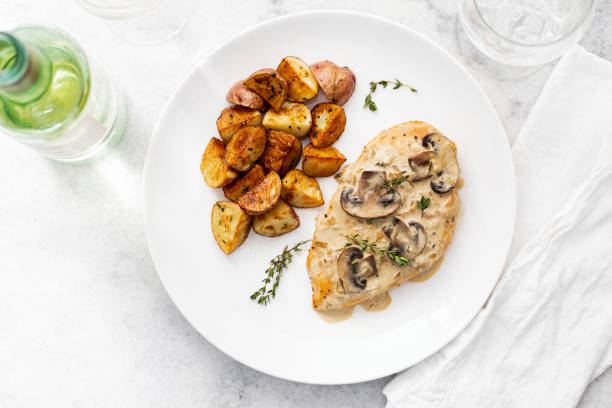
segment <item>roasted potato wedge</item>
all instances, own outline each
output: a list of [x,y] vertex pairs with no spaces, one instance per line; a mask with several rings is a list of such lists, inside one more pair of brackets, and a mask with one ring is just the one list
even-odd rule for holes
[[312,120],[313,124],[309,132],[309,137],[312,144],[316,147],[325,147],[330,145],[336,141],[343,132],[346,124],[346,118],[343,107],[330,103],[320,103],[315,106],[312,111]]
[[310,68],[305,62],[298,58],[293,56],[287,56],[281,61],[276,70],[279,75],[284,78],[287,83],[287,100],[295,102],[303,102],[314,98],[318,93],[319,89],[319,85],[313,73]]
[[282,180],[282,198],[294,207],[316,207],[321,205],[324,203],[322,194],[318,182],[313,178],[306,175],[300,170],[295,169],[288,172]]
[[225,197],[233,201],[237,202],[240,197],[262,181],[265,175],[263,167],[256,163],[250,170],[242,175],[231,183],[224,187],[223,188]]
[[248,192],[240,197],[238,201],[239,205],[250,215],[259,215],[271,209],[279,200],[281,192],[281,180],[276,172],[271,172],[266,175],[262,181]]
[[215,188],[222,187],[228,184],[238,177],[239,173],[230,168],[225,162],[224,158],[226,151],[226,145],[220,140],[212,137],[205,149],[201,160],[200,169],[206,183],[211,187]]
[[239,81],[232,86],[228,92],[226,98],[229,102],[234,104],[253,109],[260,111],[264,111],[267,106],[263,99],[257,94],[244,86],[243,81]]
[[225,162],[233,169],[239,171],[246,171],[255,163],[264,152],[266,144],[266,131],[261,127],[255,127],[247,126],[237,132],[226,146],[226,150],[224,158]]
[[289,133],[277,131],[267,131],[267,137],[266,148],[260,160],[264,167],[268,171],[274,171],[282,177],[291,169],[295,167],[299,161],[302,153],[302,144],[296,137]]
[[219,133],[224,142],[228,143],[236,132],[247,126],[257,126],[261,125],[263,116],[260,111],[240,106],[232,106],[224,109],[220,115],[216,122]]
[[308,176],[317,177],[326,177],[335,174],[346,160],[346,157],[335,148],[331,146],[319,148],[316,147],[311,144],[308,144],[303,151],[302,171]]
[[306,136],[311,128],[312,123],[312,119],[310,111],[306,105],[299,103],[289,102],[285,102],[279,111],[270,110],[265,113],[262,124],[266,129],[280,131],[289,133],[299,138]]
[[353,93],[355,87],[356,79],[355,74],[347,67],[341,67],[330,61],[320,61],[310,66],[310,67],[326,97],[333,103],[340,105],[346,103]]
[[300,224],[299,217],[292,208],[292,207],[282,200],[279,200],[275,206],[263,214],[255,216],[253,219],[253,230],[257,233],[261,235],[272,237],[278,236],[296,229]]
[[252,218],[236,203],[229,201],[218,201],[213,206],[211,217],[211,225],[213,236],[221,249],[227,254],[229,254],[242,244],[248,235],[251,226]]
[[256,72],[246,79],[243,83],[246,88],[256,93],[276,111],[280,110],[282,105],[286,101],[287,95],[287,82],[272,69],[265,69]]

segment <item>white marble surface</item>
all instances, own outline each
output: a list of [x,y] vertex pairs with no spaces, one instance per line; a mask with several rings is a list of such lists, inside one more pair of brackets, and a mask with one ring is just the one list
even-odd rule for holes
[[[386,402],[381,390],[391,377],[366,383],[342,386],[315,386],[292,383],[263,375],[228,358],[199,336],[174,307],[157,278],[144,241],[142,221],[141,171],[152,128],[170,94],[196,61],[215,45],[244,28],[279,15],[318,8],[342,8],[359,10],[395,19],[429,36],[465,63],[491,98],[513,141],[552,68],[551,64],[520,78],[499,78],[486,59],[477,53],[457,27],[455,0],[357,0],[305,0],[197,1],[192,17],[182,34],[168,42],[154,46],[131,46],[109,32],[103,21],[85,12],[72,0],[0,0],[0,29],[22,22],[57,24],[72,33],[92,56],[102,63],[128,96],[130,120],[125,141],[116,151],[102,160],[86,166],[68,166],[49,161],[5,137],[0,137],[0,379],[0,406],[5,407],[140,407],[270,407],[277,406],[300,407],[383,407]],[[612,60],[612,7],[604,0],[599,5],[593,25],[581,43],[588,50]],[[612,400],[612,371],[608,371],[589,388],[580,407],[609,407]]]

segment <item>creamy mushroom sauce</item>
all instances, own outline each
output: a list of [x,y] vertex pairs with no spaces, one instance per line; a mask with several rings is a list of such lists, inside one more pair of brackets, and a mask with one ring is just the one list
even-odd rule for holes
[[438,271],[444,259],[443,255],[439,260],[434,263],[430,269],[419,273],[419,274],[409,279],[410,282],[414,282],[415,283],[427,281],[429,279]]
[[[421,142],[426,135],[440,132],[425,122],[408,122],[383,131],[365,146],[357,161],[347,166],[336,176],[339,186],[329,203],[325,212],[317,216],[315,232],[312,245],[308,255],[307,265],[313,288],[313,308],[318,311],[334,310],[334,318],[324,318],[328,320],[338,321],[338,317],[347,318],[352,314],[351,306],[375,299],[387,299],[389,289],[409,280],[423,281],[435,273],[443,258],[444,252],[452,237],[456,218],[460,208],[460,203],[456,187],[444,194],[435,193],[430,186],[431,177],[416,182],[406,181],[396,187],[401,196],[401,206],[393,214],[374,220],[368,220],[354,217],[345,212],[340,203],[340,196],[343,189],[348,186],[357,187],[362,172],[367,170],[376,171],[385,170],[388,180],[408,174],[414,174],[407,160],[426,149]],[[391,224],[393,217],[397,217],[405,223],[416,222],[422,225],[428,238],[425,247],[407,266],[402,266],[378,254],[374,255],[378,274],[369,277],[363,290],[345,292],[337,272],[337,259],[346,247],[346,235],[359,234],[359,239],[367,239],[371,242],[376,241],[379,247],[388,247],[390,242],[383,230],[383,226]],[[456,147],[451,141],[447,146],[438,151],[437,172],[446,166],[456,166]],[[431,199],[429,206],[422,212],[416,205],[422,196]],[[367,248],[364,257],[372,253]],[[457,186],[461,183],[459,178]]]
[[367,300],[360,304],[366,312],[377,312],[385,310],[391,303],[392,299],[388,292],[383,292],[385,293],[380,294],[371,299]]

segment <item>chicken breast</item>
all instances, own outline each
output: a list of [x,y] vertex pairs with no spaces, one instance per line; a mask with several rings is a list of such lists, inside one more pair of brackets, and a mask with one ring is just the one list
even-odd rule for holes
[[359,158],[336,175],[339,186],[324,212],[317,217],[315,232],[307,260],[307,267],[313,290],[313,308],[317,310],[341,309],[383,296],[388,290],[407,281],[427,274],[438,266],[453,235],[456,218],[460,208],[460,202],[457,191],[460,170],[457,161],[456,145],[428,123],[414,121],[401,124],[383,131],[365,146]]

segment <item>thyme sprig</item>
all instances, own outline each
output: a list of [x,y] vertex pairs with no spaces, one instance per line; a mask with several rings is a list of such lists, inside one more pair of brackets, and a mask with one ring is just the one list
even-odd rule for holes
[[345,235],[347,242],[344,247],[356,246],[360,247],[362,251],[366,251],[368,249],[375,254],[377,253],[384,257],[386,257],[398,264],[404,266],[409,265],[410,261],[406,258],[398,254],[397,251],[387,248],[383,247],[379,247],[377,242],[371,242],[367,239],[358,239],[359,234],[357,233],[351,236],[349,235]]
[[[251,295],[249,299],[256,300],[259,305],[266,305],[275,297],[279,282],[283,272],[293,260],[293,254],[303,250],[299,247],[312,240],[306,240],[297,243],[292,247],[285,246],[281,254],[277,255],[271,260],[264,279],[261,281],[265,284]],[[267,286],[272,283],[270,288]]]
[[377,187],[380,190],[387,188],[392,190],[396,190],[399,185],[410,178],[408,175],[401,175],[403,176],[392,178],[394,179],[388,180],[387,180],[382,184]]
[[376,90],[379,84],[385,89],[389,84],[393,84],[392,90],[398,89],[401,87],[407,87],[413,92],[419,92],[415,88],[410,85],[403,83],[397,79],[394,79],[394,81],[384,80],[374,82],[370,82],[370,93],[366,96],[365,101],[363,108],[367,108],[371,111],[375,111],[378,109],[376,103],[372,100],[372,96]]

